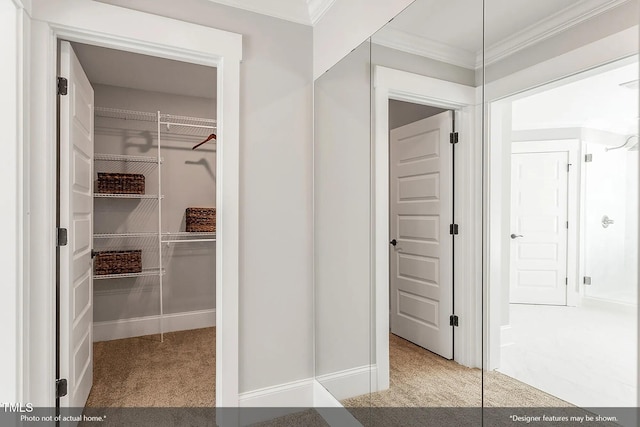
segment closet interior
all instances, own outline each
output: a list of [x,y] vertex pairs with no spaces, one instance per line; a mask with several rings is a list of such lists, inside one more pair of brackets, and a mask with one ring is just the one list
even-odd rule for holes
[[[94,362],[93,385],[87,406],[185,406],[189,401],[208,406],[214,404],[215,366],[216,136],[216,68],[208,67],[75,43],[73,47],[94,90],[93,291],[93,320]],[[135,400],[115,399],[109,391],[116,383],[137,391],[130,396]],[[190,396],[186,388],[186,366],[190,383],[201,381],[197,388],[202,396]],[[165,391],[167,381],[179,390]],[[179,388],[181,384],[185,387],[181,402]]]

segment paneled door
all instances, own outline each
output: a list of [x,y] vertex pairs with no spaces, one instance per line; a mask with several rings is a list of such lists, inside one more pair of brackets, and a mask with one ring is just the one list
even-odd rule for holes
[[453,329],[449,323],[449,316],[453,314],[452,239],[449,228],[453,216],[452,195],[452,149],[449,138],[453,127],[452,113],[448,111],[392,130],[390,136],[390,227],[392,250],[390,254],[390,289],[391,311],[390,320],[391,332],[448,359],[453,358]]
[[59,332],[60,340],[59,347],[60,377],[68,380],[68,394],[60,399],[60,407],[84,407],[92,385],[93,355],[92,351],[93,303],[92,261],[93,199],[94,105],[94,91],[69,42],[62,42],[60,56],[60,75],[68,80],[68,93],[60,96],[60,227],[68,229],[68,244],[60,248]]
[[550,151],[546,149],[537,149],[534,143],[514,144],[511,159],[511,224],[508,237],[511,241],[510,250],[510,303],[567,305],[568,213],[568,195],[570,152],[566,151]]

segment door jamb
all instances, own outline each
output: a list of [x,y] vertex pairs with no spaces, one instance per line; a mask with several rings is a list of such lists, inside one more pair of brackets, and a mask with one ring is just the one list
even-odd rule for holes
[[454,272],[454,281],[457,285],[454,302],[460,321],[457,332],[454,336],[455,360],[465,366],[481,367],[480,329],[481,313],[481,269],[480,233],[481,219],[481,171],[476,165],[481,165],[480,148],[476,135],[481,135],[476,126],[481,124],[478,115],[480,111],[476,88],[381,66],[374,66],[374,131],[372,165],[372,210],[374,218],[372,233],[372,269],[374,302],[372,316],[374,320],[372,335],[376,368],[371,371],[372,391],[389,389],[389,243],[389,140],[388,101],[392,99],[454,110],[455,123],[460,136],[455,159],[456,181],[458,188],[454,197],[457,208],[454,219],[461,228],[461,233],[456,237],[455,256],[461,268]]
[[[218,285],[216,291],[217,358],[216,371],[216,407],[238,407],[239,367],[238,363],[239,341],[238,319],[239,256],[239,96],[240,62],[242,58],[242,35],[96,2],[82,2],[82,7],[74,0],[60,0],[53,8],[49,1],[33,5],[31,45],[31,101],[30,106],[31,152],[25,172],[32,203],[30,214],[31,230],[43,230],[43,234],[29,242],[27,261],[31,278],[24,311],[24,322],[29,328],[23,351],[26,359],[41,375],[31,377],[25,398],[41,406],[54,406],[53,384],[55,377],[53,347],[56,331],[50,326],[55,316],[55,299],[53,289],[55,281],[55,179],[57,154],[55,149],[56,111],[55,85],[57,41],[63,39],[203,65],[217,67],[217,83],[218,87],[217,112],[219,125],[217,166],[220,179],[216,182],[218,214],[218,250],[216,254],[216,278]],[[37,200],[43,209],[34,209],[33,200]],[[139,28],[157,28],[161,31],[144,31]],[[139,22],[135,25],[121,25],[125,22]]]

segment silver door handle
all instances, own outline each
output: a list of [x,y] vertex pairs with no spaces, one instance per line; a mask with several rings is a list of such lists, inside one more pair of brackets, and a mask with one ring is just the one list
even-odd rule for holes
[[609,225],[614,224],[614,220],[609,218],[606,214],[602,218],[602,226],[603,228],[607,228]]
[[513,234],[510,235],[511,239],[515,239],[520,237],[524,237],[523,235]]

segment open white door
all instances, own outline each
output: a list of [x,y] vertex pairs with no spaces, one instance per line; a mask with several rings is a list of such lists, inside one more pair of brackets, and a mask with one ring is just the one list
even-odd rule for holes
[[60,347],[59,351],[60,377],[68,380],[68,395],[60,399],[60,407],[84,407],[92,385],[93,359],[92,345],[93,309],[92,253],[93,205],[94,92],[69,42],[61,42],[60,75],[68,80],[68,94],[60,96],[60,227],[68,229],[68,245],[60,247]]
[[510,303],[566,305],[567,301],[568,210],[569,151],[550,151],[546,148],[538,148],[532,143],[514,144],[511,159],[511,223],[510,234],[511,244],[510,287]]
[[448,322],[453,309],[452,258],[452,239],[449,228],[453,215],[452,196],[452,149],[449,138],[453,127],[452,113],[448,111],[393,130],[390,134],[390,230],[393,247],[390,256],[391,332],[448,359],[453,358],[453,329]]

